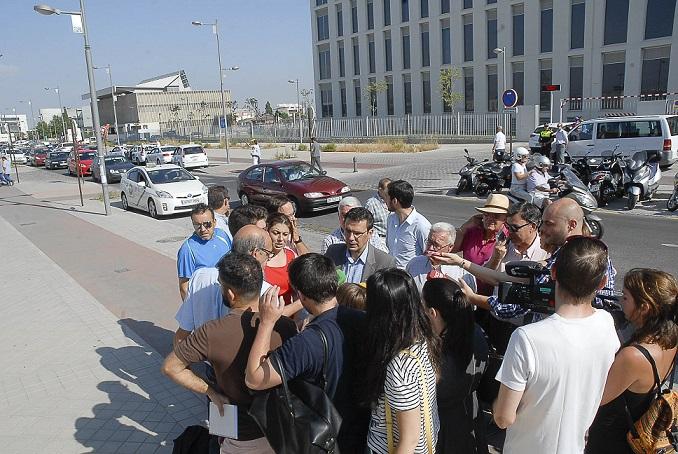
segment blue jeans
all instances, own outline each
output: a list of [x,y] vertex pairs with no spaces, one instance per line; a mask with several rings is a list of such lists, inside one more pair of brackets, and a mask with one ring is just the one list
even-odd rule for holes
[[9,173],[0,173],[0,184],[9,185],[10,185],[13,183],[11,177]]

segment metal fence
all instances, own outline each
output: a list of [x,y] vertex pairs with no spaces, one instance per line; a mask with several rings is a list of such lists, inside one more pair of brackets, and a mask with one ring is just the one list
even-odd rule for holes
[[657,94],[596,97],[565,98],[561,100],[561,118],[565,121],[570,121],[577,117],[581,117],[587,119],[592,118],[612,116],[634,115],[639,113],[640,108],[640,104],[649,101],[663,101],[661,108],[654,112],[655,114],[674,113],[678,108],[675,102],[678,98],[678,93],[655,93]]

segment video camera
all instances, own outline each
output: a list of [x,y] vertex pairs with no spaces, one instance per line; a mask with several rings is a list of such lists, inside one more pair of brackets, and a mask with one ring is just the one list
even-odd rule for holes
[[538,283],[537,279],[546,275],[550,275],[551,270],[538,262],[530,261],[514,261],[506,263],[505,267],[505,271],[509,276],[521,278],[529,279],[529,283],[500,283],[499,288],[499,299],[502,304],[515,304],[535,312],[550,314],[555,312],[555,283],[549,279],[546,283]]

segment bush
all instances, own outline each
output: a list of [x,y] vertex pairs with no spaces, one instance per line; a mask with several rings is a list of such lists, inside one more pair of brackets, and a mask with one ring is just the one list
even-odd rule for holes
[[338,149],[337,148],[335,143],[329,143],[323,146],[322,147],[322,151],[325,152],[334,152]]
[[298,145],[297,150],[300,151],[306,151],[308,150],[308,146],[306,144],[302,143]]

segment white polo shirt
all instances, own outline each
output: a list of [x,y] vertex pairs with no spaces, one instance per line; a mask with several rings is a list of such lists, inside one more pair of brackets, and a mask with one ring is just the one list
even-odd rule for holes
[[389,252],[395,259],[397,268],[404,269],[410,260],[419,255],[423,255],[426,248],[426,244],[431,224],[425,217],[417,212],[416,208],[412,207],[412,211],[404,221],[400,223],[397,213],[391,213],[387,220],[387,236],[386,241]]

